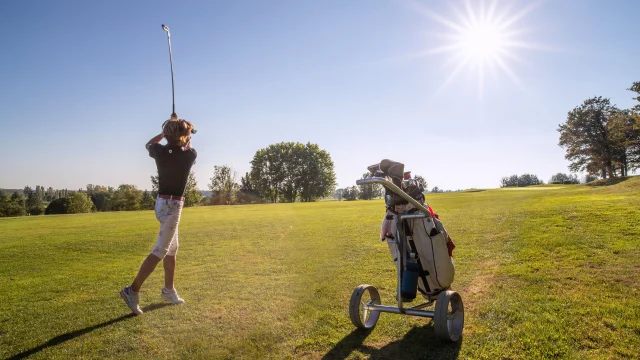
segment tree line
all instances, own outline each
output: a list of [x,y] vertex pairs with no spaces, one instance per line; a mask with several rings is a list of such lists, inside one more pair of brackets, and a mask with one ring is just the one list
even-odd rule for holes
[[37,186],[35,192],[28,186],[21,192],[14,192],[10,195],[5,193],[0,195],[0,217],[32,215],[73,214],[100,211],[125,211],[149,209],[153,209],[155,198],[151,196],[149,192],[140,190],[135,185],[123,184],[117,188],[88,184],[86,190],[80,189],[76,191],[63,190],[57,191],[56,196],[42,196],[38,189],[42,187]]
[[513,175],[506,177],[501,178],[501,187],[524,187],[534,185],[542,185],[545,183],[535,175],[526,173],[522,175]]
[[[536,175],[530,174],[524,174],[522,175],[513,175],[501,178],[501,188],[510,187],[523,187],[535,185],[543,185],[546,183]],[[548,182],[548,184],[580,184],[581,182],[576,173],[568,174],[560,172],[553,175]],[[584,184],[599,179],[599,176],[588,174],[584,178]]]
[[[11,194],[7,193],[0,193],[0,217],[5,216],[20,216],[28,214],[33,215],[38,215],[43,214],[47,204],[54,200],[68,196],[71,192],[66,189],[54,189],[50,187],[46,189],[42,186],[37,186],[33,189],[27,185],[22,191],[15,191]],[[5,215],[10,213],[15,215]]]
[[[34,191],[28,186],[21,192],[15,190],[12,194],[0,193],[0,217],[32,215],[72,214],[94,212],[149,210],[154,209],[157,192],[157,176],[151,176],[152,191],[138,189],[136,185],[122,184],[116,188],[108,186],[89,184],[83,189],[72,191],[66,189],[56,190],[49,188],[45,191],[43,186],[36,186]],[[192,206],[200,204],[202,197],[197,187],[194,173],[191,171],[185,192],[185,207]]]
[[12,191],[14,193],[0,192],[0,217],[32,215],[40,215],[45,213],[47,207],[51,202],[71,196],[74,192],[67,189],[54,189],[50,187],[45,190],[45,187],[37,185],[34,189],[26,185],[22,191]]
[[[315,201],[330,195],[335,187],[335,176],[334,165],[329,153],[312,143],[282,142],[257,151],[251,162],[251,171],[246,173],[238,182],[236,172],[228,165],[214,166],[213,175],[208,186],[212,196],[204,197],[198,187],[194,172],[190,172],[185,191],[185,207],[200,205],[224,205],[275,202]],[[84,213],[91,212],[149,210],[154,208],[158,190],[158,175],[151,177],[151,191],[144,191],[131,184],[123,184],[117,187],[88,184],[85,189],[75,191],[46,189],[41,186],[36,186],[35,191],[26,186],[21,193],[17,191],[12,194],[0,194],[0,217],[12,216]]]
[[[336,189],[332,196],[338,201],[343,200],[349,201],[360,200],[373,200],[384,196],[384,189],[382,185],[376,184],[367,184],[361,185]],[[428,184],[424,177],[417,175],[413,177],[417,182],[423,186],[426,193]],[[362,175],[360,179],[370,178],[371,174],[367,172]]]
[[[446,190],[442,189],[435,185],[429,193],[449,193],[456,192],[460,192],[464,191],[462,189],[452,190]],[[476,188],[473,188],[469,190],[473,190]]]
[[566,121],[557,128],[560,135],[559,145],[566,150],[565,158],[571,162],[569,168],[572,172],[585,171],[590,175],[595,175],[605,179],[620,176],[627,176],[629,170],[634,170],[640,168],[640,82],[635,82],[628,90],[637,93],[633,98],[639,102],[630,109],[620,109],[611,103],[610,99],[599,96],[588,99],[568,113]]

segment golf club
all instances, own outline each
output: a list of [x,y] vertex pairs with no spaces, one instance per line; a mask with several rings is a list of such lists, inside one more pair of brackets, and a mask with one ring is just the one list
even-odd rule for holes
[[170,30],[166,25],[162,24],[162,28],[167,34],[168,45],[169,49],[170,61],[171,72],[172,88],[172,114],[176,113],[175,112],[175,101],[174,80],[174,75],[172,61],[172,53],[170,37]]
[[[172,88],[172,116],[176,113],[175,110],[175,98],[174,79],[174,75],[172,61],[172,52],[170,36],[170,31],[169,27],[163,24],[162,23],[162,28],[167,34],[168,45],[169,49],[170,61],[171,74]],[[193,135],[197,132],[194,128],[191,132]],[[163,126],[164,128],[164,123]]]

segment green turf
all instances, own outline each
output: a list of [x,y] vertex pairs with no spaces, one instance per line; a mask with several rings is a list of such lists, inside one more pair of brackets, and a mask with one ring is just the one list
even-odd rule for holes
[[465,301],[466,317],[464,336],[459,343],[449,344],[436,340],[431,320],[382,313],[378,326],[370,333],[355,332],[347,313],[349,296],[357,284],[368,283],[379,287],[384,303],[394,304],[395,270],[385,245],[377,239],[384,208],[382,201],[335,202],[192,208],[184,210],[180,231],[181,243],[176,284],[187,303],[179,306],[162,306],[159,292],[162,286],[161,268],[143,286],[142,305],[148,312],[138,317],[130,316],[117,292],[134,277],[139,265],[153,245],[158,226],[152,211],[0,219],[0,358],[23,357],[54,359],[83,358],[328,358],[388,358],[392,359],[441,358],[637,358],[640,350],[640,177],[607,186],[553,186],[532,191],[496,190],[428,195],[428,200],[440,215],[455,241],[456,279],[454,285]]

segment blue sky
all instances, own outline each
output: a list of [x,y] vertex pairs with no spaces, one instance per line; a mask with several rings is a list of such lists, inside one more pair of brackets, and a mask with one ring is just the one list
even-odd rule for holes
[[[200,156],[194,168],[200,188],[205,189],[214,165],[229,164],[241,175],[250,169],[249,162],[257,149],[279,141],[315,142],[328,151],[334,159],[339,187],[352,186],[369,165],[385,157],[404,162],[407,169],[424,176],[431,185],[446,189],[498,186],[501,176],[530,172],[547,181],[553,173],[568,171],[556,129],[569,111],[590,96],[602,95],[624,109],[633,105],[632,94],[625,89],[640,78],[640,49],[637,45],[638,1],[552,0],[534,3],[527,1],[497,1],[493,19],[502,18],[513,44],[500,59],[510,72],[504,71],[496,61],[474,59],[447,81],[460,62],[452,52],[433,51],[457,43],[449,35],[469,17],[464,1],[240,1],[152,1],[0,1],[0,43],[2,47],[0,92],[2,141],[0,145],[0,187],[11,188],[40,185],[76,189],[89,183],[116,186],[124,182],[150,189],[149,176],[155,173],[155,165],[144,149],[145,142],[160,131],[160,125],[171,113],[171,87],[166,37],[160,26],[163,22],[171,28],[176,82],[176,109],[179,115],[193,122],[199,130],[192,141]],[[492,2],[471,1],[471,14],[487,14]],[[481,86],[478,78],[480,68],[486,73]],[[498,70],[491,77],[490,66]]]

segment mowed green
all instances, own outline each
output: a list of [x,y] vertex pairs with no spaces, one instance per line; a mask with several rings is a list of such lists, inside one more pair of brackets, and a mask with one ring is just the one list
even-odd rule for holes
[[153,247],[158,226],[152,211],[0,219],[0,358],[193,358],[298,359],[387,358],[391,359],[442,358],[637,358],[640,351],[640,177],[605,186],[555,186],[532,191],[493,190],[430,195],[426,198],[441,217],[455,242],[456,279],[453,287],[461,293],[466,308],[464,336],[457,344],[443,343],[435,337],[431,320],[383,313],[376,328],[370,332],[355,331],[348,318],[348,302],[352,291],[358,284],[374,284],[381,292],[383,303],[392,305],[395,292],[395,269],[385,244],[377,240],[384,210],[383,201],[331,202],[188,208],[182,214],[176,286],[187,303],[179,306],[163,306],[159,293],[163,283],[161,266],[146,282],[141,293],[141,304],[147,311],[142,316],[132,317],[117,292],[131,281],[143,259]]

